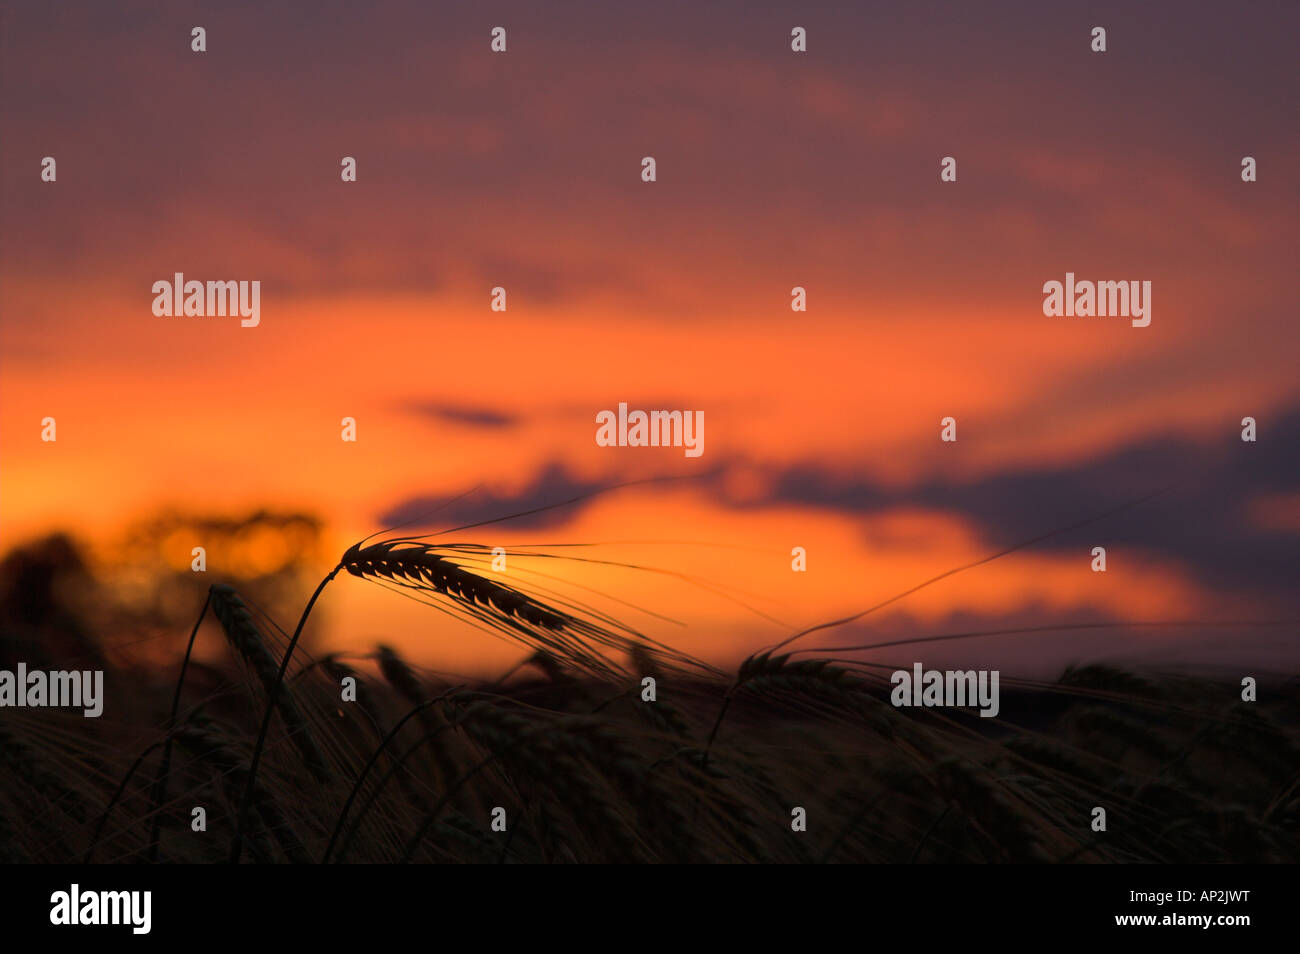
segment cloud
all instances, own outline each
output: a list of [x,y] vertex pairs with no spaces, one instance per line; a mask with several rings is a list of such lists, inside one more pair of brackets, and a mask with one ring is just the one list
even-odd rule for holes
[[1257,443],[1242,442],[1234,425],[1214,444],[1155,433],[1087,461],[1004,471],[960,482],[934,477],[903,488],[889,488],[866,477],[846,477],[812,465],[788,469],[772,476],[770,495],[761,504],[781,502],[836,509],[849,513],[871,513],[908,505],[956,513],[972,523],[991,549],[1009,546],[1055,528],[1064,528],[1167,488],[1161,495],[1098,523],[1042,541],[1035,548],[1058,551],[1096,545],[1154,553],[1186,565],[1203,582],[1282,594],[1292,591],[1300,558],[1300,539],[1291,525],[1259,526],[1257,499],[1300,490],[1300,409],[1298,405],[1261,424],[1263,435]]
[[[530,482],[511,492],[490,488],[477,489],[462,497],[429,495],[408,498],[394,505],[381,515],[380,522],[387,526],[411,524],[407,529],[435,526],[447,528],[500,520],[513,514],[526,514],[503,523],[510,529],[536,529],[559,525],[570,519],[575,511],[586,505],[587,501],[580,501],[568,506],[556,506],[608,486],[607,482],[587,481],[571,476],[561,464],[550,463],[537,472]],[[537,513],[527,513],[541,508],[550,508]]]
[[[1116,514],[1035,543],[1034,550],[1059,553],[1075,550],[1087,555],[1095,544],[1107,547],[1112,572],[1124,572],[1125,551],[1134,551],[1180,564],[1202,583],[1289,604],[1299,603],[1293,589],[1300,553],[1300,534],[1292,521],[1261,522],[1267,501],[1300,492],[1300,404],[1260,423],[1261,439],[1244,444],[1233,426],[1216,442],[1200,442],[1184,437],[1153,433],[1089,460],[1003,470],[962,481],[933,476],[902,487],[812,464],[777,469],[733,459],[691,483],[732,509],[758,509],[787,505],[837,511],[851,517],[910,507],[954,514],[968,523],[992,552],[1052,531],[1068,528],[1160,491],[1158,495]],[[470,523],[555,504],[610,485],[571,477],[560,463],[549,462],[516,491],[484,490],[439,512],[440,524]],[[447,503],[447,498],[428,496],[409,499],[390,508],[383,519],[391,525]],[[590,502],[583,500],[509,523],[516,528],[563,524]]]
[[489,408],[443,403],[435,401],[421,401],[408,405],[408,409],[414,413],[443,423],[475,429],[496,430],[513,427],[521,421],[520,416]]

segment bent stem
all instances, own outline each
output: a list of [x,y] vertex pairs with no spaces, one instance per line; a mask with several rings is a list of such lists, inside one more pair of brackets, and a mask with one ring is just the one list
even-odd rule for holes
[[367,776],[388,745],[403,727],[415,716],[436,704],[443,702],[454,690],[449,690],[436,697],[420,703],[399,720],[383,738],[366,763],[359,774],[340,813],[333,832],[321,859],[321,864],[328,863],[349,812]]
[[165,800],[172,749],[172,733],[174,729],[186,673],[199,628],[211,604],[211,588],[200,614],[193,628],[182,664],[175,690],[172,707],[167,726],[167,736],[158,774],[154,782],[153,821],[148,856],[149,864],[156,861],[160,842],[161,814],[162,805]]
[[83,864],[90,864],[93,853],[105,826],[114,808],[123,795],[128,784],[148,756],[163,743],[161,741],[153,743],[145,749],[132,765],[122,780],[98,821],[83,860]]
[[308,602],[291,638],[280,666],[277,677],[268,694],[267,705],[250,763],[247,783],[239,804],[236,830],[232,843],[229,863],[238,864],[241,855],[248,810],[255,785],[257,772],[269,727],[276,705],[278,694],[294,651],[308,617],[325,587],[343,567],[341,561],[320,583]]

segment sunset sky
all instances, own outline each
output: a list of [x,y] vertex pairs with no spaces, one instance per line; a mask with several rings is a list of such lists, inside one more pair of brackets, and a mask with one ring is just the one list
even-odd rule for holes
[[[725,661],[807,626],[864,609],[942,572],[1169,487],[1159,498],[939,583],[849,627],[808,638],[823,646],[969,630],[1079,622],[1300,619],[1300,340],[1295,289],[1300,207],[1296,3],[1184,3],[1176,16],[1126,3],[770,4],[171,4],[12,3],[0,13],[0,550],[58,528],[102,542],[161,506],[232,515],[266,506],[318,513],[337,548],[480,486],[442,516],[472,522],[564,500],[607,485],[662,476],[692,479],[620,489],[531,520],[480,528],[453,538],[488,545],[601,542],[599,557],[662,567],[733,590],[748,608],[682,578],[577,565],[546,570],[677,618],[677,627],[628,611],[629,621],[694,654]],[[1085,657],[1297,668],[1297,628],[1200,627],[990,637],[877,657],[1048,670]],[[494,670],[521,653],[351,578],[328,593],[321,624],[339,647],[393,642],[431,666]],[[597,447],[595,415],[624,401],[632,408],[703,410],[705,450]],[[1151,281],[1152,319],[1044,317],[1042,284],[1070,271],[1082,279]],[[155,316],[151,285],[178,272],[197,280],[260,280],[262,320]],[[791,27],[807,28],[808,53],[790,52]],[[941,157],[957,158],[958,182],[939,181]],[[507,28],[508,52],[490,52],[490,29]],[[1258,182],[1241,182],[1242,156],[1258,159]],[[940,442],[942,417],[957,418],[958,442]],[[1108,572],[1091,572],[1092,547],[1107,547]],[[808,549],[808,572],[791,572],[793,546]],[[340,181],[342,157],[356,157],[358,182]],[[492,287],[507,288],[508,311],[489,310]],[[807,288],[808,312],[790,311],[794,285]],[[657,182],[641,182],[641,157],[656,157]],[[340,440],[341,418],[357,419],[357,443]],[[190,51],[192,27],[207,29],[207,52]],[[1088,47],[1096,25],[1107,28],[1107,53]],[[1244,416],[1258,420],[1256,443],[1239,439]],[[40,181],[44,156],[57,159],[57,182]],[[57,419],[57,442],[40,440],[44,417]]]

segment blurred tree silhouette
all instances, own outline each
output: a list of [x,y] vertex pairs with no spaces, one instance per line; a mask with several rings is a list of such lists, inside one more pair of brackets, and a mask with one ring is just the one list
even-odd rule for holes
[[80,668],[102,668],[103,661],[87,618],[95,586],[82,549],[69,535],[57,533],[15,548],[0,561],[0,668],[11,669],[20,661],[34,668],[50,668],[52,663],[63,660]]
[[[117,540],[93,548],[63,532],[16,546],[0,562],[0,664],[21,660],[33,665],[102,666],[105,654],[115,655],[114,646],[136,661],[166,661],[183,642],[213,582],[231,583],[245,599],[281,622],[295,616],[305,595],[330,561],[323,551],[321,520],[307,513],[260,510],[239,517],[166,510],[133,524]],[[194,570],[195,547],[202,547],[206,569]]]

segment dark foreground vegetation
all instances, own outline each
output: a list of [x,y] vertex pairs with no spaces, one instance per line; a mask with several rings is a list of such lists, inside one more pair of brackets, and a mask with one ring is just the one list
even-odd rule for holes
[[719,672],[626,637],[606,620],[580,619],[475,574],[473,550],[435,552],[385,546],[346,554],[340,570],[410,587],[471,619],[501,627],[528,645],[523,663],[497,681],[460,682],[416,669],[387,647],[356,655],[313,655],[298,647],[280,678],[290,637],[228,586],[211,588],[203,626],[225,638],[225,664],[188,663],[178,691],[178,663],[124,666],[102,656],[60,616],[34,626],[11,601],[0,608],[0,663],[22,659],[52,668],[106,667],[104,716],[86,719],[76,710],[0,708],[0,860],[11,862],[419,862],[1290,862],[1300,859],[1300,695],[1295,681],[1261,679],[1258,702],[1242,702],[1240,676],[1194,677],[1093,666],[1069,669],[1051,684],[1002,678],[999,716],[981,719],[975,709],[893,707],[887,666],[774,654],[752,656],[735,672]]

